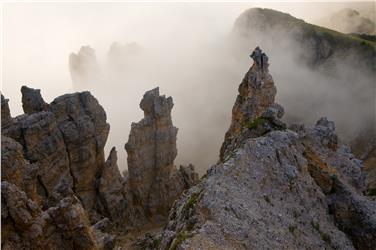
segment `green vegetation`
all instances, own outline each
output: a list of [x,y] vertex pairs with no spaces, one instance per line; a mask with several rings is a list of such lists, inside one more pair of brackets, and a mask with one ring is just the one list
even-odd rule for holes
[[290,233],[294,234],[294,233],[297,228],[297,226],[295,225],[290,225],[288,229],[289,229]]
[[235,150],[229,153],[223,161],[224,163],[231,159],[232,157],[233,159],[236,155],[237,149],[235,149]]
[[159,237],[158,239],[154,239],[153,243],[152,244],[153,249],[158,249],[160,245],[161,241],[161,240]]
[[194,193],[190,196],[188,200],[185,204],[182,210],[182,212],[186,219],[189,216],[190,210],[194,208],[195,204],[198,202],[201,192],[197,192],[199,193]]
[[318,232],[322,240],[326,242],[326,243],[330,245],[331,243],[331,239],[330,235],[326,233],[321,231],[319,222],[317,222],[315,223],[312,219],[311,223],[312,227]]
[[[264,127],[266,128],[269,126],[265,126],[268,124],[269,125],[274,129],[272,130],[284,130],[287,128],[285,127],[275,123],[272,119],[260,116],[254,119],[250,119],[245,122],[243,126],[251,130],[256,129],[260,127]],[[267,129],[266,130],[262,135],[266,134],[267,133],[271,131]]]
[[183,232],[179,232],[173,241],[171,247],[170,246],[169,250],[176,250],[179,245],[185,240],[190,237],[185,233]]
[[302,30],[303,34],[303,39],[309,39],[313,38],[318,40],[325,39],[334,47],[344,47],[348,48],[354,46],[360,45],[362,43],[371,48],[376,49],[376,37],[368,35],[349,34],[345,34],[330,29],[315,25],[307,23],[300,19],[294,17],[288,14],[270,9],[265,9],[255,8],[250,10],[250,15],[257,16],[267,21],[269,28],[275,27],[281,30],[291,31]]
[[366,192],[368,196],[376,196],[376,188],[372,188],[368,190],[366,191],[368,192]]
[[258,117],[252,120],[251,119],[245,122],[245,127],[247,127],[249,129],[254,129],[267,122],[267,119],[266,119],[262,117]]
[[338,180],[338,176],[334,174],[330,176],[330,178],[333,182],[332,186],[331,187],[330,193],[332,194],[336,192],[335,186],[336,186],[335,184]]
[[348,34],[348,35],[362,39],[367,40],[372,42],[376,42],[376,35],[361,34],[351,33],[353,34]]

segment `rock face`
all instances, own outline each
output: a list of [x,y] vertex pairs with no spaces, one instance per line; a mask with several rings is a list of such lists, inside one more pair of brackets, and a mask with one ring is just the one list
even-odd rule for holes
[[17,186],[6,181],[2,181],[1,185],[2,199],[2,249],[95,249],[99,249],[91,228],[85,211],[76,197],[72,196],[63,198],[54,206],[42,211],[34,201],[28,198],[26,194],[22,191]]
[[9,106],[8,104],[9,100],[7,99],[1,94],[1,125],[2,127],[5,126],[10,123],[12,119],[11,116]]
[[276,92],[276,88],[272,77],[269,73],[268,66],[268,56],[257,46],[250,56],[254,61],[252,66],[243,79],[238,90],[239,92],[232,110],[232,118],[230,127],[225,135],[225,139],[220,152],[220,160],[224,160],[223,156],[227,153],[226,150],[233,141],[235,139],[242,133],[245,126],[257,122],[256,118],[260,117],[263,113],[270,109],[269,113],[273,115],[273,111],[275,113],[275,117],[281,118],[283,114],[283,108],[274,102]]
[[[247,100],[268,98],[270,92],[266,91],[263,96],[257,92],[247,98],[245,102],[236,101],[234,108],[237,119],[233,119],[228,133],[233,137],[229,143],[222,144],[222,160],[216,165],[212,166],[199,184],[189,189],[174,205],[170,211],[168,221],[163,233],[145,242],[160,242],[158,249],[344,249],[375,249],[376,235],[376,203],[363,194],[365,185],[361,162],[355,158],[348,147],[340,143],[336,134],[334,123],[322,117],[314,126],[292,125],[288,129],[284,126],[274,125],[280,123],[278,116],[283,110],[273,107],[274,96],[261,110],[259,106],[253,110],[251,105],[245,110],[239,109],[239,103],[244,104]],[[249,117],[253,118],[250,125],[242,122]],[[258,73],[262,75],[262,69],[258,66]]]
[[109,156],[105,163],[100,179],[98,181],[98,189],[100,197],[101,203],[103,206],[102,210],[106,216],[110,218],[113,222],[124,222],[122,218],[129,218],[130,216],[128,212],[129,208],[129,199],[126,192],[125,187],[125,181],[121,175],[117,163],[117,153],[115,148],[112,149]]
[[28,115],[24,115],[14,118],[12,124],[2,129],[3,134],[12,138],[22,145],[24,152],[25,159],[38,166],[38,193],[43,197],[48,198],[54,189],[61,181],[65,181],[80,199],[87,210],[96,210],[96,190],[95,183],[104,165],[104,147],[109,130],[109,125],[106,121],[106,114],[95,98],[88,92],[65,95],[55,99],[48,107],[41,98],[39,90],[33,90],[23,86],[23,108]]
[[366,174],[366,186],[367,190],[366,191],[368,195],[376,196],[376,131],[374,128],[370,130],[372,131],[367,130],[359,136],[351,144],[352,148],[356,157],[363,161],[364,167],[364,171]]
[[21,91],[22,95],[22,99],[23,109],[25,113],[26,114],[30,114],[42,111],[46,111],[48,108],[47,104],[44,101],[42,97],[39,89],[35,89],[29,88],[26,86],[22,86]]
[[174,165],[174,160],[177,154],[176,143],[177,128],[173,126],[171,118],[171,110],[173,106],[172,97],[159,96],[159,88],[154,89],[146,92],[140,104],[141,109],[144,111],[144,117],[139,123],[132,123],[131,130],[128,141],[125,146],[128,154],[128,189],[133,195],[133,202],[136,206],[140,206],[147,217],[153,217],[157,215],[165,216],[173,202],[184,189],[189,187],[186,183],[195,183],[198,179],[198,174],[193,174],[185,175],[186,171],[182,167],[179,172]]

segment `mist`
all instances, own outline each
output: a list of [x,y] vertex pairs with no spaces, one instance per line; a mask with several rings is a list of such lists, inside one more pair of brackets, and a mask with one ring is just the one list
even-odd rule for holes
[[[71,92],[89,90],[104,108],[111,128],[106,147],[106,153],[114,146],[118,149],[119,168],[126,169],[126,153],[123,146],[128,139],[131,122],[137,122],[144,116],[139,104],[145,91],[159,86],[161,94],[173,97],[174,103],[172,114],[173,123],[178,129],[178,155],[175,165],[193,163],[201,174],[217,161],[220,147],[231,118],[231,110],[237,94],[238,85],[253,62],[248,56],[258,44],[269,56],[270,70],[277,87],[277,100],[286,110],[285,121],[314,123],[320,116],[326,116],[336,122],[339,133],[349,139],[367,126],[374,126],[375,118],[368,115],[376,107],[369,101],[374,95],[374,77],[360,67],[335,61],[337,74],[331,77],[323,75],[299,63],[296,55],[303,53],[289,37],[280,42],[278,49],[262,34],[255,33],[251,39],[234,41],[230,34],[236,18],[248,8],[260,6],[287,12],[296,17],[313,22],[345,7],[364,9],[368,3],[220,3],[139,3],[83,3],[23,4],[3,4],[3,42],[2,93],[8,98],[12,115],[16,116],[22,113],[20,90],[22,85],[41,89],[45,102],[51,102],[56,96]],[[93,63],[83,77],[72,79],[69,64],[71,52],[77,54],[82,46],[90,46],[96,55],[87,59]]]

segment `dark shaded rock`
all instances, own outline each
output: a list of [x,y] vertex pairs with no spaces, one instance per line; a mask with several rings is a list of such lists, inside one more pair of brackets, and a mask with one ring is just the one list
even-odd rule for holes
[[1,126],[2,128],[7,125],[11,123],[12,122],[12,118],[11,116],[8,101],[9,103],[9,99],[6,99],[1,93]]
[[1,180],[14,184],[24,190],[30,199],[37,203],[41,202],[40,201],[40,197],[37,193],[37,180],[38,168],[35,164],[30,164],[24,159],[22,146],[14,140],[8,137],[1,135]]
[[101,176],[98,181],[98,190],[101,202],[103,205],[104,214],[108,214],[111,219],[119,224],[123,224],[128,219],[129,215],[127,215],[129,207],[129,201],[126,195],[125,190],[125,182],[119,171],[117,163],[117,153],[115,148],[112,148],[109,156],[105,163],[104,167],[102,171]]
[[48,110],[48,104],[45,103],[42,97],[39,89],[28,88],[27,86],[23,86],[21,87],[22,99],[22,106],[25,114],[30,114],[34,113]]

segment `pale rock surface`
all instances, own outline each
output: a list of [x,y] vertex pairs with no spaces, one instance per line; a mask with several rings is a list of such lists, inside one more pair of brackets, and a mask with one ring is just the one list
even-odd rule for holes
[[177,128],[173,126],[171,116],[171,110],[173,106],[172,97],[159,96],[159,87],[146,92],[140,104],[141,109],[144,111],[144,117],[139,123],[132,123],[131,130],[128,141],[125,146],[128,154],[128,178],[127,176],[128,191],[132,193],[133,204],[140,207],[143,213],[148,217],[162,218],[166,216],[170,207],[175,199],[181,194],[184,189],[197,182],[198,176],[194,172],[193,167],[183,168],[179,171],[175,168],[174,161],[177,155],[176,142]]

